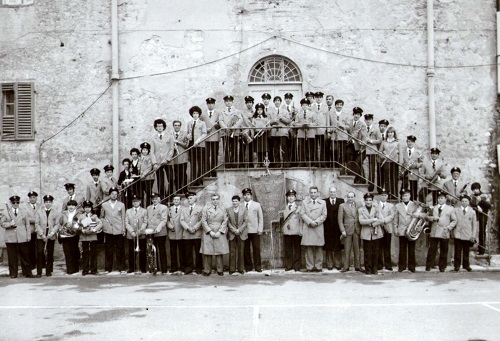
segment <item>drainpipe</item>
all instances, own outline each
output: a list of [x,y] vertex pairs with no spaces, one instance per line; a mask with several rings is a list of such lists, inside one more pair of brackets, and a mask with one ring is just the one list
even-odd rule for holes
[[497,94],[500,94],[500,47],[499,43],[500,39],[500,24],[499,26],[500,20],[500,0],[497,0],[497,11],[496,15],[497,29],[497,37],[496,35],[497,41],[497,51],[496,55],[497,63]]
[[435,63],[434,58],[434,23],[433,0],[427,0],[427,30],[428,52],[428,65],[427,72],[428,94],[429,125],[429,140],[430,148],[436,148],[436,127],[435,104],[435,71],[434,67]]
[[111,27],[112,31],[111,44],[112,69],[111,80],[113,84],[112,87],[112,140],[113,146],[112,151],[115,176],[118,174],[120,168],[119,141],[119,68],[119,57],[118,34],[118,0],[112,0],[111,7]]

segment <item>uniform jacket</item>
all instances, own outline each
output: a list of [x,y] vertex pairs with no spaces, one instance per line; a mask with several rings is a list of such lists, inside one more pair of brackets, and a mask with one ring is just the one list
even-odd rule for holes
[[188,162],[188,153],[183,151],[185,151],[188,147],[189,143],[188,135],[187,137],[187,132],[183,130],[180,130],[177,134],[174,130],[173,134],[172,132],[175,144],[174,150],[176,149],[178,152],[178,154],[174,151],[174,159],[168,164],[183,164]]
[[129,208],[126,212],[126,231],[127,229],[126,238],[129,239],[133,239],[132,232],[139,233],[140,235],[140,239],[145,239],[145,231],[147,227],[148,223],[148,219],[147,210],[142,207],[138,207],[136,213],[135,208]]
[[[302,236],[301,245],[308,246],[324,246],[324,228],[323,224],[326,219],[327,215],[326,203],[321,199],[317,198],[315,204],[309,196],[308,198],[304,199],[302,203],[301,216],[303,221],[302,230]],[[318,223],[318,226],[310,226],[308,225],[313,222]]]
[[171,160],[174,154],[174,140],[172,135],[168,131],[163,131],[163,136],[160,140],[160,135],[157,133],[154,134],[150,140],[151,148],[150,154],[153,165],[156,164],[159,166],[166,163]]
[[[387,158],[387,162],[399,162],[399,154],[400,150],[399,145],[399,141],[395,139],[391,141],[385,140],[381,143],[379,151],[384,154]],[[383,162],[383,157],[382,160]]]
[[101,187],[103,194],[103,201],[109,198],[110,197],[109,192],[109,190],[113,187],[117,187],[117,182],[115,178],[113,176],[111,177],[104,176],[101,180]]
[[379,149],[379,147],[382,142],[382,136],[378,127],[373,123],[370,127],[367,127],[367,139],[366,144],[367,142],[366,154],[369,155],[375,155]]
[[399,162],[410,169],[410,172],[408,176],[410,180],[414,181],[420,179],[415,175],[419,173],[419,169],[422,164],[421,157],[421,153],[418,149],[414,147],[410,157],[409,155],[408,148],[409,147],[405,146],[401,148],[399,155]]
[[[360,237],[364,240],[376,240],[382,238],[384,233],[382,228],[380,227],[384,222],[383,215],[379,211],[377,206],[373,205],[369,212],[366,206],[359,207],[358,212],[359,222],[361,226]],[[376,221],[372,220],[376,219]]]
[[301,216],[302,212],[301,205],[297,205],[297,202],[293,202],[291,210],[288,204],[285,205],[285,209],[283,211],[283,217],[284,221],[287,217],[290,217],[288,221],[283,225],[282,231],[284,235],[301,235],[302,231],[302,226],[303,222]]
[[[296,116],[295,122],[295,126],[300,127],[297,131],[297,138],[315,138],[316,133],[316,129],[313,127],[317,125],[317,116],[314,111],[307,109],[305,112],[304,109],[300,109]],[[302,128],[305,123],[309,124],[309,128]]]
[[367,135],[367,128],[365,122],[360,119],[354,125],[354,121],[352,118],[350,121],[349,119],[347,126],[347,130],[350,135],[349,138],[352,138],[352,142],[354,145],[356,151],[360,150],[364,150],[365,147],[364,147],[363,143],[366,143]]
[[464,215],[462,207],[456,207],[454,208],[457,221],[455,229],[453,231],[453,235],[455,239],[465,240],[469,240],[473,238],[477,240],[478,230],[478,223],[475,211],[469,206]]
[[384,206],[382,209],[382,204],[380,201],[378,205],[379,206],[379,210],[383,218],[383,222],[381,225],[385,233],[393,234],[393,224],[395,216],[395,205],[386,201],[383,205]]
[[[445,182],[444,181],[443,188],[444,190],[447,194],[447,204],[457,207],[460,207],[461,205],[459,200],[455,198],[455,197],[459,198],[461,194],[467,194],[467,189],[466,191],[467,184],[459,179],[456,187],[452,179]],[[451,194],[453,195],[448,195]]]
[[[435,205],[432,209],[428,214],[426,218],[427,221],[431,222],[431,226],[430,237],[433,238],[450,239],[451,231],[456,227],[457,219],[456,214],[454,208],[448,205],[443,205],[442,208],[441,214],[439,214],[439,205]],[[433,220],[438,217],[438,221]]]
[[[153,163],[150,155],[146,155],[141,155],[139,163],[140,167],[140,173],[141,177],[145,180],[150,180],[154,179],[154,172],[150,173],[153,169]],[[149,172],[150,174],[146,176]]]
[[78,221],[82,229],[82,232],[80,236],[80,241],[97,241],[97,233],[101,232],[102,230],[102,226],[103,226],[102,222],[97,216],[97,215],[91,213],[90,216],[93,222],[90,226],[83,226],[83,225],[82,221],[88,217],[88,215],[84,212],[83,212],[78,215]]
[[121,202],[117,200],[113,208],[110,201],[103,203],[101,207],[101,217],[103,225],[103,231],[108,234],[119,235],[125,235],[126,230],[125,223],[125,218],[126,212],[125,205]]
[[242,126],[243,120],[241,113],[236,108],[232,107],[230,113],[227,107],[220,113],[220,126],[224,129],[221,133],[221,136],[231,135],[235,136],[239,136],[239,129],[234,129],[226,131],[225,128],[238,128]]
[[[184,230],[183,233],[183,239],[200,239],[202,235],[202,228],[201,224],[202,212],[202,208],[200,205],[195,204],[191,213],[190,211],[190,206],[186,207],[182,212],[180,222]],[[190,232],[189,229],[194,229],[194,233]]]
[[30,227],[30,232],[33,233],[35,232],[35,222],[36,212],[40,209],[41,205],[37,203],[33,204],[35,205],[34,209],[33,206],[31,203],[27,202],[26,204],[25,202],[24,208],[26,212],[29,221]]
[[97,187],[94,181],[89,182],[87,185],[86,189],[85,198],[86,200],[90,200],[94,205],[102,201],[103,195],[102,187],[101,185],[101,181],[99,180],[97,184]]
[[289,135],[289,130],[288,126],[291,124],[292,120],[291,121],[292,116],[290,112],[287,110],[287,105],[285,104],[280,107],[276,115],[277,125],[285,128],[274,128],[273,131],[275,131],[275,136],[282,137],[288,137]]
[[395,214],[394,223],[394,232],[396,236],[405,236],[405,232],[411,221],[415,217],[417,217],[416,212],[419,206],[415,202],[411,201],[408,204],[408,210],[403,202],[396,204],[395,209],[396,210]]
[[339,207],[338,216],[338,221],[339,227],[341,232],[345,232],[349,236],[355,234],[353,233],[359,234],[361,228],[359,223],[358,214],[358,209],[361,205],[355,202],[352,205],[347,202],[343,202]]
[[[195,121],[190,121],[188,124],[188,129],[187,136],[188,140],[192,142],[193,144],[197,143],[197,147],[205,147],[205,142],[204,140],[207,135],[207,129],[205,123],[201,120],[200,119],[196,121],[196,125],[195,126]],[[193,126],[194,128],[194,134],[193,131]]]
[[[275,108],[277,107],[272,102],[268,107],[264,109],[264,112],[266,116],[273,122],[271,126],[276,126],[281,124],[277,121],[279,121],[277,117],[278,117],[279,108]],[[270,136],[277,136],[277,131],[279,131],[275,128],[269,130]]]
[[[226,208],[228,219],[228,240],[233,240],[236,236],[236,230],[239,230],[240,234],[238,236],[241,240],[245,240],[248,238],[247,223],[247,217],[248,215],[245,206],[241,205],[240,206],[237,214],[235,214],[233,206]],[[236,216],[238,219],[236,224]]]
[[221,119],[220,112],[214,109],[212,112],[212,116],[210,119],[209,114],[209,110],[207,109],[205,110],[204,110],[200,117],[200,121],[201,120],[205,123],[207,130],[208,137],[207,137],[206,141],[209,142],[218,142],[220,138],[220,131],[217,131],[216,126],[217,122]]
[[[261,205],[257,202],[252,200],[249,204],[248,207],[247,217],[248,233],[262,233],[264,226],[264,220],[263,213]],[[246,207],[246,202],[242,202],[245,209]]]
[[336,197],[335,200],[335,204],[331,204],[330,198],[322,199],[325,201],[327,209],[327,217],[324,223],[325,249],[330,250],[334,250],[334,245],[339,246],[340,242],[340,237],[341,233],[338,221],[338,213],[340,205],[344,203],[344,199]]
[[321,103],[319,108],[318,110],[318,105],[319,104],[315,103],[311,105],[312,109],[316,114],[316,124],[319,128],[316,128],[316,135],[326,135],[326,130],[325,126],[329,125],[330,118],[327,105],[325,103]]
[[349,136],[345,133],[341,132],[342,131],[347,131],[347,130],[349,123],[347,122],[352,121],[352,116],[347,113],[343,111],[339,114],[335,109],[335,114],[337,118],[337,125],[339,129],[337,131],[336,140],[339,141],[345,141],[349,140]]
[[438,175],[434,181],[431,185],[424,181],[422,182],[421,187],[427,187],[431,190],[438,190],[441,186],[441,179],[446,179],[446,174],[444,170],[444,162],[442,158],[436,159],[434,165],[430,157],[426,157],[423,162],[420,171],[422,177],[429,181],[433,179],[435,175]]
[[169,218],[167,223],[168,231],[168,235],[169,239],[174,240],[183,240],[183,234],[184,230],[180,223],[182,213],[185,208],[181,205],[177,206],[177,213],[175,212],[176,206],[172,205],[169,209]]
[[37,212],[35,216],[35,226],[37,235],[37,239],[42,239],[42,236],[47,236],[49,233],[53,233],[51,240],[55,240],[59,226],[58,227],[59,217],[59,213],[53,208],[51,208],[49,214],[48,219],[47,216],[46,211],[44,207],[41,207]]
[[78,222],[78,217],[80,213],[76,209],[76,214],[74,215],[72,220],[69,219],[70,212],[66,210],[62,212],[59,216],[59,220],[58,224],[59,226],[58,230],[60,239],[61,238],[75,237],[81,232],[81,228]]
[[5,243],[23,243],[27,242],[31,240],[31,230],[28,217],[26,212],[20,207],[18,210],[18,214],[16,218],[15,214],[13,209],[9,207],[10,213],[13,218],[13,223],[11,220],[7,211],[3,216],[0,221],[2,226],[5,230]]
[[327,126],[331,127],[327,131],[330,135],[331,140],[336,140],[336,137],[338,133],[337,129],[334,128],[338,127],[338,119],[334,106],[332,106],[329,109],[327,105],[326,108],[328,117]]
[[[70,198],[68,195],[64,198],[62,206],[62,211],[66,211],[67,209],[67,204],[69,200],[73,200],[75,200],[79,206],[80,205],[81,205],[84,200],[84,196],[78,193],[74,193],[72,197],[71,195],[71,199]],[[82,211],[82,207],[80,206],[81,207],[77,207],[77,211]]]
[[156,208],[152,205],[148,206],[147,211],[148,224],[147,225],[148,228],[153,229],[158,232],[153,235],[156,237],[163,236],[167,236],[167,230],[166,228],[169,217],[169,211],[167,206],[162,204],[157,204]]
[[[229,253],[228,241],[226,236],[228,219],[226,210],[220,205],[216,208],[211,205],[203,207],[202,216],[202,225],[204,233],[202,234],[201,253],[205,255],[221,255]],[[210,232],[219,232],[220,236],[217,238],[210,236]]]

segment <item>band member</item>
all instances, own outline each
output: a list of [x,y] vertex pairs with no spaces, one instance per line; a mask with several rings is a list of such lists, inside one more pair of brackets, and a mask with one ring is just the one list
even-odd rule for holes
[[429,271],[434,264],[438,246],[440,251],[439,261],[438,263],[440,272],[444,272],[447,266],[448,248],[451,231],[455,228],[457,221],[456,213],[453,207],[446,205],[446,194],[443,192],[437,192],[437,205],[434,206],[426,218],[427,221],[431,222],[430,243],[426,260],[426,271]]
[[306,252],[305,258],[306,264],[306,268],[308,272],[322,272],[323,262],[324,231],[323,224],[327,216],[327,211],[325,202],[317,197],[319,194],[317,186],[311,186],[309,190],[309,198],[304,199],[301,208],[301,217],[303,221],[301,245],[305,246]]
[[171,134],[166,131],[166,122],[162,119],[156,119],[153,124],[156,133],[151,137],[151,158],[155,172],[156,170],[156,179],[158,187],[158,191],[162,198],[166,196],[168,180],[166,170],[168,163],[172,160],[174,153],[174,140]]
[[117,184],[122,190],[122,197],[121,201],[125,204],[125,206],[128,210],[132,205],[131,198],[132,194],[130,184],[133,182],[132,173],[130,170],[131,159],[126,158],[122,160],[123,170],[120,172]]
[[305,93],[305,97],[309,102],[308,106],[311,107],[314,102],[314,92],[311,92],[309,91]]
[[366,114],[364,118],[367,128],[366,151],[366,156],[368,160],[368,191],[374,191],[376,184],[376,178],[375,174],[377,161],[377,156],[380,144],[382,143],[382,137],[378,127],[377,128],[373,122],[373,114]]
[[37,211],[40,209],[40,205],[36,203],[38,198],[38,193],[33,191],[29,191],[28,196],[29,202],[25,204],[25,209],[29,221],[31,234],[31,238],[29,244],[29,255],[31,270],[35,270],[37,263],[37,250],[36,248],[37,236],[35,228],[35,220]]
[[384,155],[381,159],[380,167],[383,172],[382,182],[383,186],[388,192],[392,197],[397,197],[398,189],[399,166],[398,165],[400,147],[399,149],[399,143],[395,129],[392,127],[387,128],[387,139],[383,141],[380,147],[380,152]]
[[340,99],[335,101],[335,114],[337,118],[337,124],[338,128],[336,136],[335,145],[335,160],[337,164],[341,166],[341,173],[344,174],[345,172],[344,168],[347,163],[349,159],[348,145],[349,137],[345,132],[347,132],[348,123],[351,119],[351,117],[348,113],[343,111],[344,101]]
[[286,199],[287,201],[284,210],[282,211],[283,221],[282,228],[284,247],[284,259],[285,271],[300,271],[301,265],[301,250],[302,228],[303,222],[301,216],[302,213],[301,208],[296,202],[296,191],[292,190],[286,191]]
[[[381,141],[382,141],[378,148],[380,149],[383,141],[387,140],[387,135],[386,131],[389,125],[389,121],[385,119],[383,119],[379,121],[378,125],[381,136]],[[385,178],[383,174],[383,168],[381,165],[381,159],[379,156],[377,164],[377,183],[380,189],[381,188],[385,188],[384,180]]]
[[21,263],[22,273],[25,277],[32,278],[33,276],[31,270],[29,259],[29,242],[31,238],[31,232],[29,222],[29,220],[25,211],[19,207],[20,201],[20,197],[16,195],[10,197],[11,207],[7,209],[7,213],[0,218],[1,225],[5,230],[5,241],[7,248],[9,272],[10,278],[18,278],[18,259]]
[[96,214],[92,213],[93,205],[92,201],[84,201],[82,204],[84,212],[79,214],[78,218],[78,222],[81,228],[81,234],[80,239],[82,243],[82,275],[84,276],[90,273],[92,275],[97,275],[97,248],[98,240],[97,235],[102,229],[103,224]]
[[353,111],[353,120],[348,121],[347,130],[349,139],[348,144],[348,156],[347,161],[354,161],[357,166],[350,166],[349,169],[354,173],[355,177],[355,183],[361,183],[365,181],[362,179],[363,171],[362,164],[366,154],[366,150],[365,145],[367,138],[367,129],[366,124],[362,121],[360,119],[363,114],[363,109],[354,106]]
[[354,263],[355,271],[363,272],[360,266],[360,254],[359,250],[360,246],[360,235],[361,227],[359,223],[358,212],[359,205],[355,203],[355,192],[347,192],[347,202],[340,204],[338,214],[338,222],[341,233],[341,237],[344,244],[344,266],[342,272],[347,272],[350,268],[351,251],[354,253]]
[[[270,135],[269,142],[271,153],[271,167],[278,168],[283,166],[284,160],[285,148],[287,151],[286,156],[288,161],[288,144],[286,140],[288,139],[288,128],[279,128],[279,126],[283,126],[290,122],[288,118],[288,111],[282,109],[281,102],[282,104],[282,100],[280,96],[275,96],[273,100],[274,106],[272,111],[267,111],[271,113],[270,116],[271,124],[274,128],[270,130]],[[282,138],[286,139],[283,144]]]
[[126,233],[125,220],[126,211],[124,203],[117,201],[119,189],[113,186],[108,193],[110,199],[102,204],[101,211],[101,218],[103,225],[103,230],[105,234],[105,273],[113,272],[114,254],[116,254],[116,266],[119,272],[121,273],[125,271],[124,252],[124,237]]
[[[200,249],[201,248],[202,226],[201,227],[202,207],[196,204],[197,198],[195,192],[188,192],[186,195],[189,207],[183,210],[181,214],[180,223],[184,230],[183,235],[185,253],[185,274],[191,274],[195,268],[197,274],[202,274],[202,257]],[[194,262],[193,262],[193,252],[194,254]]]
[[146,207],[150,205],[151,201],[152,188],[153,186],[155,173],[153,171],[153,163],[150,155],[150,151],[151,145],[145,142],[140,145],[141,150],[141,154],[139,162],[140,174],[140,188],[142,189],[141,193],[144,197],[143,201],[143,205]]
[[194,106],[189,109],[189,113],[193,120],[188,123],[188,133],[187,137],[191,147],[190,152],[191,182],[192,185],[197,186],[202,185],[203,181],[203,176],[205,172],[206,157],[205,148],[205,139],[207,135],[207,129],[205,123],[199,119],[199,117],[202,111],[198,106]]
[[107,165],[103,167],[105,174],[101,182],[101,186],[103,194],[103,201],[109,200],[110,196],[110,189],[113,188],[117,187],[117,182],[113,175],[114,168],[115,167],[111,165]]
[[315,130],[315,157],[317,161],[317,165],[320,167],[326,167],[326,163],[327,159],[326,154],[326,143],[327,129],[324,127],[329,126],[330,119],[326,105],[324,105],[323,100],[324,95],[323,92],[316,92],[314,95],[315,103],[312,104],[312,109],[315,113],[316,117],[316,124],[317,128]]
[[[146,273],[146,237],[145,232],[148,222],[147,210],[141,206],[141,197],[133,193],[132,198],[132,205],[134,206],[126,211],[126,231],[127,229],[126,237],[128,240],[128,273],[132,273],[136,271],[137,265],[137,254],[139,257],[139,268],[142,273]],[[138,247],[139,251],[136,250]]]
[[164,274],[168,273],[168,269],[166,248],[167,230],[166,228],[169,217],[169,211],[166,205],[161,204],[161,197],[156,193],[152,193],[152,204],[147,209],[147,216],[148,222],[147,227],[154,230],[154,244],[157,249],[157,256],[160,265],[159,270]]
[[378,270],[381,270],[385,267],[386,270],[392,271],[391,248],[392,243],[393,223],[394,218],[395,214],[395,208],[394,204],[388,202],[388,192],[383,188],[379,190],[379,209],[381,214],[383,218],[383,223],[380,225],[383,230],[383,235],[380,246],[379,250],[378,265]]
[[301,106],[301,110],[297,115],[294,125],[298,127],[297,132],[297,167],[311,166],[311,162],[315,161],[315,148],[315,129],[313,127],[316,121],[316,115],[310,108],[310,101],[306,99],[302,99],[300,102]]
[[247,272],[253,269],[258,272],[262,272],[261,257],[261,253],[260,236],[262,235],[264,226],[264,219],[261,204],[253,200],[252,190],[249,188],[244,188],[242,192],[245,207],[247,215],[247,226],[248,238],[244,246],[244,258],[245,268]]
[[[90,173],[93,180],[87,184],[85,198],[86,201],[90,201],[96,204],[96,205],[100,203],[103,197],[102,187],[101,186],[101,182],[99,178],[100,176],[100,170],[96,168],[91,168]],[[100,206],[98,206],[95,211],[98,216],[100,215]]]
[[187,166],[189,155],[184,151],[188,148],[189,142],[186,131],[181,130],[182,121],[176,120],[173,122],[174,152],[174,157],[167,168],[168,177],[170,181],[169,186],[169,192],[170,194],[174,193],[174,185],[177,193],[181,193],[187,191]]
[[324,223],[324,235],[325,243],[324,247],[326,259],[326,265],[329,270],[331,270],[335,267],[338,271],[342,269],[342,252],[343,246],[341,243],[341,233],[338,221],[338,213],[340,205],[345,202],[343,198],[337,198],[337,189],[333,186],[329,188],[329,197],[323,200],[325,201],[327,209],[327,217]]
[[415,148],[416,137],[412,135],[408,135],[406,141],[407,147],[402,150],[399,155],[400,159],[399,162],[403,165],[402,174],[402,188],[406,188],[410,190],[411,197],[415,199],[417,198],[418,177],[419,169],[422,165],[423,159],[419,150]]
[[[140,161],[139,157],[140,153],[139,149],[138,149],[134,147],[130,151],[130,155],[131,159],[130,168],[129,168],[132,175],[133,182],[130,187],[130,191],[132,197],[134,193],[135,194],[142,193],[141,185],[140,180]],[[95,213],[99,216],[98,212]]]
[[361,226],[361,231],[360,236],[363,241],[364,260],[365,270],[365,274],[378,274],[378,261],[380,241],[384,233],[381,227],[384,223],[384,219],[377,206],[373,205],[373,195],[367,192],[364,196],[365,205],[358,209],[359,222]]
[[184,208],[180,206],[181,202],[181,198],[180,194],[175,194],[173,197],[173,205],[169,209],[169,218],[167,224],[168,232],[168,236],[170,244],[171,273],[183,273],[185,270],[185,252],[183,238],[183,228],[180,222],[182,212]]
[[219,146],[220,134],[220,123],[219,123],[221,119],[219,111],[215,111],[215,106],[216,100],[210,97],[206,99],[207,110],[202,113],[199,119],[204,122],[206,126],[207,130],[206,147],[206,156],[208,168],[207,170],[210,170],[209,177],[216,177],[216,169],[218,165]]
[[407,267],[411,272],[415,272],[416,263],[415,258],[415,248],[416,242],[408,239],[405,233],[413,218],[418,218],[419,216],[416,212],[419,207],[417,203],[410,201],[411,197],[411,192],[406,188],[401,189],[402,202],[397,203],[394,210],[396,210],[394,219],[395,235],[399,237],[399,249],[398,272],[403,272]]
[[66,183],[64,186],[67,192],[68,196],[64,198],[62,206],[62,211],[68,210],[67,209],[67,205],[68,201],[73,200],[77,202],[77,206],[79,206],[84,200],[84,196],[78,193],[75,193],[75,184],[73,183]]
[[[269,120],[269,126],[274,126],[279,124],[277,118],[277,109],[275,105],[270,105],[271,96],[269,93],[265,93],[261,96],[264,107],[264,114]],[[270,129],[266,131],[267,133],[267,143],[269,150],[268,156],[271,166],[275,167],[276,165],[275,157],[274,153],[278,145],[276,139],[276,129]],[[281,97],[276,96],[279,100],[279,105],[281,105]]]
[[59,219],[59,239],[62,245],[65,258],[66,268],[66,273],[69,275],[79,273],[79,266],[78,262],[80,254],[79,245],[78,247],[79,238],[78,234],[80,229],[78,218],[79,213],[76,209],[79,204],[74,200],[69,200],[67,203],[67,210],[63,211]]
[[229,253],[229,249],[226,236],[228,219],[226,210],[222,206],[220,203],[220,198],[218,194],[211,194],[211,204],[204,207],[202,211],[202,225],[203,229],[201,251],[204,258],[204,265],[203,276],[209,276],[211,272],[211,266],[213,258],[215,257],[216,263],[216,271],[219,276],[223,276],[223,255]]
[[282,167],[290,167],[290,163],[295,161],[296,155],[296,133],[295,129],[291,129],[288,127],[292,126],[296,119],[297,111],[294,105],[293,100],[293,94],[289,93],[285,93],[284,98],[285,102],[281,106],[278,117],[281,126],[286,126],[286,128],[281,128],[276,135],[280,137],[280,141],[282,153],[281,152]]
[[471,198],[465,194],[460,196],[460,206],[454,208],[457,221],[456,227],[453,231],[454,243],[455,243],[454,256],[454,271],[458,272],[461,266],[470,273],[472,270],[470,266],[469,253],[470,248],[477,242],[476,238],[478,231],[478,223],[475,211],[470,206]]
[[446,178],[446,174],[444,171],[444,160],[439,158],[440,152],[439,148],[430,148],[430,157],[425,158],[422,164],[421,171],[421,176],[425,178],[426,181],[422,182],[421,186],[421,190],[419,192],[419,201],[423,203],[427,203],[427,197],[430,192],[432,195],[432,205],[435,205],[437,202],[437,193],[439,189],[439,184],[442,179]]
[[253,129],[250,128],[253,127],[252,121],[254,113],[254,98],[250,96],[246,96],[245,99],[246,110],[243,111],[241,115],[242,117],[242,127],[241,134],[243,149],[245,167],[249,167],[250,164],[253,157],[253,148],[254,144],[250,142],[253,138]]
[[232,196],[232,206],[226,209],[228,218],[228,235],[230,255],[229,258],[229,273],[233,275],[237,270],[240,274],[244,274],[244,245],[248,237],[247,226],[247,209],[241,205],[241,199],[238,195]]
[[42,270],[45,266],[45,272],[47,277],[52,277],[54,257],[54,247],[58,229],[59,214],[52,208],[54,198],[50,195],[45,195],[43,198],[44,205],[37,212],[35,216],[35,224],[37,236],[37,273],[36,277],[40,278],[42,274]]
[[328,127],[326,131],[325,143],[326,143],[325,147],[326,159],[328,161],[327,166],[333,169],[334,165],[333,163],[334,159],[334,145],[338,132],[336,128],[338,127],[338,120],[336,112],[334,106],[334,97],[331,95],[326,95],[326,104],[327,104],[326,108],[327,112],[326,111],[327,125]]
[[239,128],[242,124],[242,117],[238,110],[233,107],[234,96],[228,95],[223,98],[225,105],[224,109],[220,116],[220,126],[225,130],[223,134],[224,139],[225,157],[225,167],[231,168],[237,166],[237,163],[242,162],[242,155],[239,149]]
[[476,211],[479,229],[478,254],[483,255],[486,250],[485,246],[486,242],[486,231],[488,219],[488,212],[492,207],[491,202],[491,198],[490,194],[484,193],[481,192],[481,186],[477,181],[471,185],[472,196],[470,206]]
[[253,117],[252,124],[255,128],[253,133],[254,139],[252,143],[253,145],[253,159],[254,167],[257,167],[259,164],[264,163],[264,167],[268,161],[269,162],[268,134],[268,130],[266,128],[270,125],[270,120],[267,116],[264,111],[264,104],[258,103],[255,107],[255,112]]
[[461,207],[461,201],[457,199],[462,195],[468,195],[466,188],[468,184],[460,180],[461,170],[459,167],[453,167],[451,170],[452,179],[447,181],[443,183],[443,189],[447,194],[447,204],[457,207]]

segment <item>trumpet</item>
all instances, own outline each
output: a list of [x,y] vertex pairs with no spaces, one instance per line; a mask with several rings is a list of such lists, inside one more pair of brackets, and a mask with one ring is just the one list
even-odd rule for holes
[[265,133],[266,129],[266,128],[270,127],[271,123],[271,121],[269,121],[269,123],[268,121],[264,127],[263,127],[255,134],[254,139],[256,139],[263,135]]
[[136,219],[137,230],[136,235],[136,245],[135,252],[140,252],[139,243],[139,221],[140,220]]

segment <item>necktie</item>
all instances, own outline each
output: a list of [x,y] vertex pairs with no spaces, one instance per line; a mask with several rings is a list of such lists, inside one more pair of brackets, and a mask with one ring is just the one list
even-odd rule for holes
[[313,205],[315,205],[316,204],[316,200],[313,200]]
[[353,124],[353,129],[356,125],[357,121],[354,121]]
[[238,226],[238,212],[236,211],[234,211],[235,221],[235,225]]
[[408,156],[411,157],[412,151],[411,153],[411,149],[408,149]]
[[134,208],[135,212],[136,216],[137,215],[138,209],[136,208]]
[[98,183],[95,183],[95,187],[98,187]]
[[464,206],[463,211],[464,216],[466,214],[466,210]]
[[175,133],[175,135],[176,141],[178,138],[179,133]]
[[288,206],[289,210],[291,210],[292,206],[290,203]]
[[212,118],[212,111],[210,111],[209,114],[209,118]]
[[231,112],[231,107],[228,107],[228,112]]
[[367,132],[369,132],[370,131],[370,127],[367,127]]
[[193,210],[193,206],[190,206],[190,211],[189,212],[191,216]]
[[194,143],[195,128],[196,126],[197,121],[195,120],[192,127],[192,132],[191,136],[192,134],[191,138],[192,137],[191,141]]
[[18,213],[17,210],[18,209],[14,209],[14,213],[17,218]]
[[247,202],[246,204],[246,208],[248,211],[248,208],[249,204]]
[[439,206],[438,211],[438,215],[441,216],[442,212],[442,206]]
[[287,109],[290,113],[290,106],[287,106]]
[[304,111],[304,119],[306,119],[306,111]]
[[317,107],[319,111],[320,109],[320,105],[318,103]]
[[383,202],[382,205],[382,211],[385,207],[385,204]]
[[214,206],[214,210],[216,211],[217,210],[217,206]]
[[48,220],[48,218],[50,213],[50,209],[48,210],[46,210],[46,215]]
[[432,162],[433,168],[434,171],[436,168],[435,162],[434,159]]
[[32,204],[33,209],[36,209],[35,204]]
[[178,212],[178,208],[176,205],[175,210],[176,215]]
[[163,135],[161,133],[159,136],[160,140],[162,140]]
[[331,111],[331,108],[333,107],[329,106],[328,107],[328,111]]
[[154,205],[153,208],[154,211],[156,209],[156,205]]

